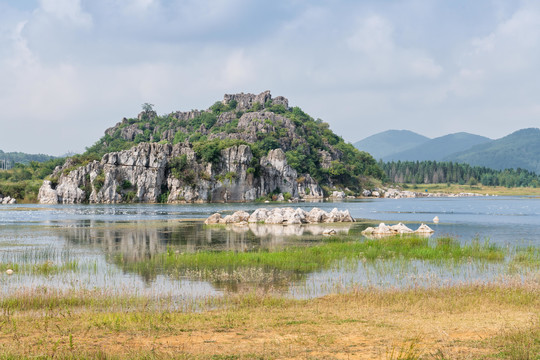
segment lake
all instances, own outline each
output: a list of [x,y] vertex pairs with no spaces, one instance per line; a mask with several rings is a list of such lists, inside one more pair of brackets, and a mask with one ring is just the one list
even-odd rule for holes
[[[181,300],[220,296],[226,292],[253,291],[270,291],[298,298],[306,298],[368,286],[383,287],[437,286],[462,283],[496,281],[509,277],[525,278],[538,273],[536,269],[516,269],[507,262],[471,261],[440,264],[432,261],[389,259],[367,262],[363,260],[345,264],[337,260],[330,266],[303,273],[261,267],[236,269],[229,268],[206,270],[183,269],[179,271],[155,265],[155,259],[168,252],[176,254],[192,254],[202,250],[243,252],[248,251],[279,251],[288,247],[312,246],[323,241],[321,229],[330,227],[363,241],[360,232],[368,226],[375,226],[381,221],[389,223],[403,222],[413,229],[425,222],[436,231],[432,239],[449,234],[463,244],[488,241],[502,247],[540,247],[540,199],[529,197],[474,197],[468,198],[369,199],[337,202],[286,204],[218,204],[152,205],[148,204],[110,205],[8,205],[0,206],[0,261],[3,271],[8,267],[18,267],[13,275],[0,274],[1,295],[43,288],[64,290],[97,289],[110,293],[142,295],[158,297],[169,296]],[[349,210],[358,223],[302,226],[272,226],[256,224],[241,228],[230,226],[207,227],[200,221],[216,211],[226,214],[239,210],[254,211],[257,207],[301,207],[308,211],[315,206],[329,212],[334,207]],[[432,224],[433,216],[440,217],[440,223]]]

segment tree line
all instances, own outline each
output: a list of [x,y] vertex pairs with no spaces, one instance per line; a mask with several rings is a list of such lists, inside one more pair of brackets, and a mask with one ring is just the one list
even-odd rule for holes
[[386,181],[396,183],[427,184],[451,183],[475,185],[479,183],[485,186],[528,187],[536,187],[540,185],[540,177],[535,173],[521,168],[500,170],[460,163],[429,161],[410,161],[384,162],[380,161],[379,166],[386,173]]

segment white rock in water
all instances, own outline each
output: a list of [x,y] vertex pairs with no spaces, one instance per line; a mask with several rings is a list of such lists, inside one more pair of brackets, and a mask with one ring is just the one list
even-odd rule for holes
[[425,234],[429,234],[434,233],[434,230],[433,230],[428,226],[424,224],[420,224],[422,225],[414,232],[416,233]]
[[413,230],[409,228],[405,225],[403,223],[399,223],[397,224],[389,227],[394,232],[398,234],[404,234],[413,233]]
[[336,230],[332,229],[328,229],[323,231],[323,236],[330,236],[335,235],[337,234]]
[[7,269],[6,272],[7,275],[12,275],[13,274],[13,270],[11,269]]

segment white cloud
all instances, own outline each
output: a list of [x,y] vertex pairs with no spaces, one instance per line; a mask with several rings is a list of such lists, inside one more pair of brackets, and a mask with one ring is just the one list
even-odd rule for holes
[[[135,116],[143,102],[152,102],[160,113],[208,107],[225,93],[272,90],[273,94],[289,97],[291,105],[298,105],[315,117],[321,117],[348,140],[355,141],[370,134],[392,128],[408,128],[431,135],[441,135],[442,131],[476,131],[493,137],[528,125],[539,116],[535,96],[540,89],[540,75],[536,67],[540,60],[540,12],[535,3],[525,2],[516,9],[503,6],[494,10],[489,22],[484,7],[477,8],[480,27],[459,23],[460,37],[453,37],[457,24],[443,28],[436,27],[430,16],[448,13],[448,4],[441,10],[440,3],[403,0],[395,2],[350,2],[339,0],[328,3],[277,1],[270,4],[239,0],[187,1],[143,0],[41,0],[37,8],[26,12],[0,11],[0,104],[3,110],[2,126],[14,135],[1,144],[3,150],[13,150],[62,153],[68,150],[81,151],[99,138],[105,130],[125,116]],[[456,7],[454,16],[459,19],[461,9]],[[415,34],[427,34],[420,41]],[[504,122],[513,114],[517,118]]]
[[375,81],[392,82],[401,82],[405,77],[410,80],[419,79],[436,79],[442,73],[443,69],[437,62],[422,50],[400,46],[396,42],[394,38],[394,30],[391,22],[375,14],[361,20],[351,36],[347,38],[346,43],[353,52],[359,54],[354,58],[358,61],[357,74],[362,74],[357,80],[371,79]]
[[40,0],[40,4],[41,8],[45,13],[53,16],[61,20],[67,20],[77,25],[87,27],[92,25],[92,18],[89,14],[82,11],[81,6],[81,0]]

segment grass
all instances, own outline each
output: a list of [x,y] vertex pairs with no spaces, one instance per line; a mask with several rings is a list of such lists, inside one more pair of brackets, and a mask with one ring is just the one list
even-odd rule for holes
[[208,276],[216,270],[231,271],[244,268],[254,268],[269,271],[277,271],[304,274],[334,266],[347,264],[356,266],[360,260],[373,261],[385,259],[423,260],[440,262],[449,261],[456,262],[473,260],[496,261],[504,260],[505,250],[487,241],[482,242],[476,240],[469,244],[462,245],[454,239],[449,237],[443,237],[432,240],[426,238],[411,236],[359,241],[350,236],[333,237],[318,245],[290,247],[276,251],[260,250],[249,252],[221,251],[200,251],[192,253],[177,253],[171,249],[150,259],[140,262],[133,262],[125,261],[120,254],[114,261],[126,270],[142,274],[177,271],[199,271],[203,277]]
[[450,187],[445,184],[403,184],[406,188],[404,189],[417,192],[423,192],[427,189],[429,193],[434,193],[438,192],[445,193],[475,193],[484,195],[486,194],[504,196],[516,196],[535,195],[540,196],[540,188],[526,187],[515,187],[509,188],[501,186],[484,186],[480,184],[472,186],[468,185],[450,184]]
[[4,272],[8,269],[12,269],[15,274],[36,275],[51,275],[69,272],[76,272],[80,270],[79,262],[74,257],[69,248],[66,249],[56,248],[52,246],[38,247],[33,246],[29,247],[22,247],[15,249],[8,247],[8,249],[1,249],[0,254],[0,272]]
[[27,275],[50,275],[68,272],[77,272],[79,269],[79,263],[75,260],[68,261],[70,262],[59,264],[55,264],[50,261],[46,261],[42,263],[37,263],[31,264],[25,263],[21,264],[13,263],[0,263],[0,272],[4,272],[8,269],[13,270],[15,275],[19,273]]
[[540,306],[540,283],[513,282],[421,289],[395,290],[357,289],[349,293],[308,300],[295,300],[252,293],[227,296],[215,302],[206,301],[195,311],[173,311],[165,304],[156,305],[149,299],[116,297],[94,292],[79,292],[19,294],[5,298],[0,304],[0,359],[58,358],[63,359],[239,359],[326,358],[439,359],[471,358],[486,359],[535,359],[540,352],[540,329],[537,322]]

